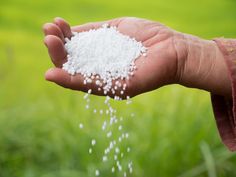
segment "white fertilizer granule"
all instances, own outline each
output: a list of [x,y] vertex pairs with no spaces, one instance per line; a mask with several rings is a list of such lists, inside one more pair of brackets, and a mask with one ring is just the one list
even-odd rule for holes
[[82,130],[83,127],[83,124],[81,123],[80,122],[79,126]]
[[94,138],[91,142],[91,143],[93,147],[96,143],[96,140]]
[[96,170],[95,173],[96,176],[99,176],[100,173],[99,170]]
[[[134,75],[134,71],[138,68],[135,65],[135,60],[141,55],[146,56],[147,49],[139,42],[134,39],[119,32],[115,26],[109,27],[106,23],[100,28],[78,33],[73,33],[72,39],[66,39],[65,48],[68,54],[67,57],[67,62],[63,65],[63,69],[67,71],[70,75],[80,74],[84,77],[83,84],[88,85],[89,89],[89,84],[94,83],[97,87],[97,91],[102,92],[105,96],[109,93],[113,95],[114,100],[121,100],[120,94],[125,96],[127,85],[119,80],[127,80]],[[123,124],[123,117],[117,116],[117,110],[113,108],[110,102],[110,97],[106,96],[104,103],[106,109],[97,107],[95,108],[91,107],[89,96],[94,91],[90,88],[84,96],[86,103],[85,109],[92,109],[92,112],[97,116],[108,117],[108,119],[104,119],[102,124],[101,129],[107,139],[108,139],[109,143],[105,145],[104,151],[101,158],[102,163],[108,163],[108,161],[112,162],[112,165],[109,170],[113,173],[121,173],[122,171],[124,177],[129,176],[128,173],[133,173],[133,165],[131,160],[128,165],[123,165],[122,160],[131,151],[130,147],[123,148],[122,145],[127,144],[129,136]],[[95,150],[97,141],[93,138],[90,143],[91,146],[88,151],[91,155]],[[129,96],[126,96],[127,102],[126,101],[127,106],[132,102]],[[94,173],[98,176],[103,173],[97,169]],[[83,130],[83,123],[78,126]],[[134,117],[133,113],[128,117]]]
[[[84,32],[77,33],[73,33],[73,36],[70,40],[66,39],[65,47],[68,54],[67,57],[67,62],[63,65],[63,69],[69,73],[73,75],[77,73],[81,74],[85,77],[84,84],[88,84],[93,82],[93,80],[98,87],[103,87],[104,94],[111,90],[114,94],[118,86],[121,86],[119,82],[117,82],[115,87],[116,88],[112,89],[112,80],[118,79],[120,78],[125,79],[123,78],[129,79],[129,75],[133,76],[133,72],[136,68],[134,62],[140,55],[146,53],[146,49],[141,42],[137,42],[134,38],[121,34],[114,26],[109,27],[105,23],[101,28],[94,30],[94,29]],[[96,80],[91,78],[92,76],[95,77],[97,74]],[[120,90],[120,94],[124,94],[124,91],[121,91]],[[125,91],[125,86],[122,87]]]

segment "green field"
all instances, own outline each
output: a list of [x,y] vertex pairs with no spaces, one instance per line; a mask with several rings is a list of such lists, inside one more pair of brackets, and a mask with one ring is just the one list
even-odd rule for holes
[[[0,177],[93,177],[96,166],[102,169],[100,177],[121,177],[122,173],[110,174],[110,164],[105,164],[100,161],[100,152],[104,147],[106,140],[102,134],[100,128],[103,117],[94,115],[91,111],[85,109],[85,103],[82,93],[64,89],[44,80],[44,72],[52,66],[43,43],[43,35],[41,29],[43,23],[51,21],[55,16],[60,16],[68,20],[73,25],[81,24],[85,22],[103,20],[123,16],[134,16],[156,20],[180,31],[200,36],[209,39],[222,36],[236,38],[236,0],[202,0],[196,1],[182,0],[178,1],[172,0],[147,0],[143,1],[133,0],[71,0],[67,1],[57,0],[43,0],[39,1],[21,0],[0,0],[0,7]],[[126,157],[132,159],[134,164],[134,173],[127,176],[139,177],[236,177],[236,157],[234,153],[230,153],[221,143],[213,116],[209,93],[198,90],[185,88],[177,85],[172,85],[135,97],[132,105],[128,106],[122,103],[116,104],[120,112],[126,117],[133,111],[136,115],[134,119],[127,119],[124,126],[131,134],[129,142],[132,149],[131,153]],[[87,153],[91,137],[96,137],[98,141],[97,152],[91,156]],[[93,96],[93,106],[100,105],[102,98]],[[80,122],[84,122],[85,128],[81,130],[78,126]]]

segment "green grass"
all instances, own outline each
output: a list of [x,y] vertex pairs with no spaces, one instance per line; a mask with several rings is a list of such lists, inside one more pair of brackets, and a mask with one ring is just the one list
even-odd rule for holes
[[[159,21],[177,30],[210,39],[219,36],[236,37],[236,0],[210,0],[190,1],[184,0],[180,1],[168,0],[163,1],[149,0],[142,1],[132,0],[128,1],[124,0],[115,1],[101,0],[72,0],[68,1],[56,0],[49,1],[3,0],[0,3],[0,177],[86,177],[94,176],[94,169],[99,166],[102,170],[102,176],[112,177],[109,171],[110,164],[104,164],[98,159],[106,141],[100,131],[102,117],[93,115],[90,111],[84,110],[85,103],[82,98],[82,94],[78,92],[73,92],[44,81],[44,73],[51,65],[47,52],[42,42],[43,38],[41,27],[43,23],[50,21],[56,16],[64,17],[73,25],[94,21],[103,20],[121,16],[136,16]],[[209,94],[203,91],[184,88],[177,85],[172,85],[134,98],[133,104],[127,107],[122,104],[116,104],[122,114],[127,117],[131,112],[135,112],[136,118],[125,120],[125,128],[131,132],[129,143],[133,149],[128,157],[134,160],[134,173],[129,176],[138,177],[221,177],[236,176],[235,164],[236,160],[234,153],[230,153],[222,144],[217,131],[212,111]],[[96,137],[98,141],[97,152],[92,157],[87,154],[91,137]],[[100,105],[102,98],[93,97],[93,106]],[[82,130],[78,128],[78,122],[83,122],[86,127]],[[115,176],[122,176],[118,172]]]

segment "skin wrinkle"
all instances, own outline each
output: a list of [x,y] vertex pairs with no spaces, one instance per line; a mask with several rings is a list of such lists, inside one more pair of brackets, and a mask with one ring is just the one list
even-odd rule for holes
[[175,51],[176,61],[176,68],[174,73],[175,79],[174,77],[174,82],[178,82],[179,80],[179,73],[178,75],[179,71],[178,73],[179,67],[179,62],[180,58],[179,53],[177,50],[175,36],[172,38],[172,43]]
[[175,67],[176,65],[176,69],[174,77],[175,77],[174,82],[180,84],[182,79],[183,68],[186,67],[182,64],[186,63],[186,61],[188,54],[187,50],[186,43],[185,44],[186,39],[185,35],[176,31],[173,32],[173,40],[172,40],[174,51],[175,49],[176,62]]
[[[157,42],[153,39],[155,39],[155,37],[159,35],[161,30],[158,30],[158,32],[157,30],[153,36],[149,38],[144,40],[143,43],[146,47],[148,47],[152,46],[154,42]],[[153,41],[153,42],[152,43],[152,41]]]
[[[157,28],[152,36],[149,37],[149,36],[145,38],[145,39],[143,40],[143,43],[148,43],[150,39],[151,40],[152,38],[155,37],[156,35],[158,35],[161,29],[161,28],[155,26],[150,29],[154,29]],[[151,46],[151,45],[147,45],[147,46]],[[146,45],[145,45],[146,46]]]
[[113,26],[120,26],[121,23],[125,21],[125,18],[118,18],[113,21],[111,21],[110,25]]
[[[77,83],[78,85],[78,78],[77,80],[74,76],[73,78],[73,75],[70,75],[70,79],[69,83],[71,83],[70,89],[71,88],[73,90],[79,89],[72,83]],[[85,88],[84,90],[84,88],[80,86],[81,91],[86,91],[90,89]],[[86,84],[85,86],[87,86]],[[82,82],[82,84],[83,84],[83,83]]]
[[[186,80],[189,85],[195,82],[191,82],[196,79],[196,76],[199,76],[199,71],[201,67],[200,64],[201,54],[203,51],[202,49],[201,51],[201,46],[202,46],[200,42],[194,38],[191,37],[193,36],[188,36],[189,50],[189,57],[187,61],[187,67],[184,67],[188,69],[189,70],[184,73],[190,73],[186,75]],[[192,78],[188,76],[190,76],[191,73]],[[193,64],[195,65],[193,68]],[[198,78],[201,78],[201,74],[200,77]],[[199,48],[200,45],[200,50]]]
[[71,38],[72,35],[69,24],[59,17],[57,17],[54,19],[54,23],[59,27],[57,28],[62,29],[61,31],[63,36],[66,38],[66,37]]
[[184,38],[186,42],[186,47],[187,45],[186,50],[186,55],[187,53],[186,58],[183,65],[182,66],[180,70],[179,81],[180,84],[184,83],[184,76],[186,71],[187,65],[189,59],[189,55],[190,49],[189,39],[184,35]]
[[[149,40],[156,36],[156,34],[157,36],[160,31],[161,31],[162,27],[163,26],[157,26],[154,24],[150,24],[151,28],[149,30],[154,32],[154,34],[153,34],[149,36],[148,36],[141,41],[144,43]],[[146,32],[142,31],[142,35]]]
[[53,35],[57,35],[64,43],[64,37],[62,33],[60,28],[56,25],[52,23],[46,23],[43,27],[43,29],[44,33],[48,34],[49,36],[49,34]]
[[[216,63],[217,62],[213,62],[216,58],[216,50],[214,50],[214,55],[211,57],[209,57],[210,62],[210,66],[209,69],[206,70],[206,73],[203,72],[203,80],[207,81],[209,78],[208,78],[215,69]],[[209,51],[207,49],[206,53],[209,54],[209,52],[210,51],[212,52],[213,55],[213,53],[212,50],[209,50]],[[208,56],[205,57],[208,58]],[[199,75],[201,74],[199,73],[198,73]],[[204,55],[203,56],[204,58]]]
[[[149,39],[149,40],[144,43],[143,44],[148,47],[153,46],[156,44],[157,44],[166,40],[169,38],[170,38],[171,35],[168,34],[168,36],[166,32],[169,32],[167,31],[163,31],[167,29],[160,29],[154,37]],[[145,44],[148,43],[148,45]]]
[[200,47],[200,51],[199,62],[196,73],[197,75],[200,74],[201,74],[201,70],[202,66],[201,68],[202,60],[204,60],[204,51],[203,44],[201,44]]

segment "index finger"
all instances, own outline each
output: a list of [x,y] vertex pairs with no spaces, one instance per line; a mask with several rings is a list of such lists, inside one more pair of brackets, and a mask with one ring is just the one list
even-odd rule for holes
[[91,29],[97,29],[101,27],[102,27],[103,24],[108,24],[110,26],[118,26],[119,24],[124,18],[116,18],[114,19],[108,20],[97,22],[91,22],[80,25],[75,26],[71,27],[71,30],[74,32],[80,32],[87,31]]
[[74,32],[80,32],[87,31],[91,29],[97,29],[99,28],[104,24],[108,23],[110,21],[104,21],[100,22],[92,22],[84,24],[71,27],[71,30]]

